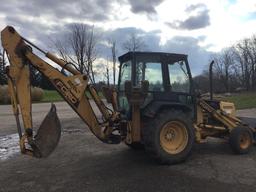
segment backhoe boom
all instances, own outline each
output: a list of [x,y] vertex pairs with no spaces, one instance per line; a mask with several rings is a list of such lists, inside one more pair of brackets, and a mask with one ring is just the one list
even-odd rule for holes
[[[96,137],[102,141],[108,143],[119,143],[121,140],[119,135],[112,134],[114,128],[113,125],[118,122],[119,117],[118,113],[114,111],[112,113],[102,102],[93,86],[88,84],[88,76],[81,73],[63,61],[57,58],[52,54],[43,51],[18,34],[13,27],[7,26],[1,33],[1,38],[3,47],[7,54],[10,64],[8,71],[8,84],[15,116],[18,118],[19,111],[18,106],[20,107],[22,117],[25,131],[23,135],[18,121],[17,124],[20,135],[22,152],[31,154],[31,150],[26,148],[25,143],[28,142],[32,148],[32,154],[35,156],[43,156],[44,153],[37,153],[34,151],[40,151],[40,148],[45,148],[41,145],[47,145],[42,142],[37,143],[38,136],[33,137],[33,130],[31,108],[31,99],[29,75],[29,65],[33,65],[36,69],[49,79],[59,93],[63,98],[81,118],[85,122]],[[63,68],[69,71],[73,75],[67,76],[63,75],[61,72],[32,52],[31,45],[45,54],[45,56]],[[95,114],[85,93],[85,92],[89,92],[102,114],[104,119],[104,123],[99,122]],[[47,133],[41,130],[45,135]],[[44,135],[39,137],[45,137]]]

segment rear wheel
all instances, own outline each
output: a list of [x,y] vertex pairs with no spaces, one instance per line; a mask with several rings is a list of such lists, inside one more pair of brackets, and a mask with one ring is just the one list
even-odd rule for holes
[[237,154],[245,154],[249,152],[252,146],[253,142],[253,136],[252,132],[249,128],[243,127],[235,127],[231,132],[229,137],[229,141],[232,151]]
[[167,152],[171,154],[177,154],[184,150],[188,143],[188,134],[187,130],[185,126],[182,122],[178,121],[169,121],[171,122],[167,122],[161,129],[160,134],[160,144],[163,149]]
[[189,116],[185,112],[174,110],[169,111],[164,111],[159,114],[156,118],[151,120],[148,124],[143,130],[143,137],[146,150],[162,164],[172,164],[179,163],[185,160],[189,155],[192,149],[194,141],[194,131],[192,127],[192,123]]

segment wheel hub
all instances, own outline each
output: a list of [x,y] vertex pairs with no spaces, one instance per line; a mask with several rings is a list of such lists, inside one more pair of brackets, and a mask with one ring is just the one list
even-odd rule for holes
[[179,153],[184,150],[188,143],[188,134],[185,126],[182,122],[176,121],[171,121],[164,125],[160,132],[160,143],[163,149],[167,152],[171,154],[175,154]]
[[175,138],[176,134],[174,130],[171,129],[167,131],[165,138],[167,141],[171,141]]
[[250,138],[249,134],[244,133],[244,135],[243,133],[240,137],[240,146],[242,149],[246,149],[250,144]]

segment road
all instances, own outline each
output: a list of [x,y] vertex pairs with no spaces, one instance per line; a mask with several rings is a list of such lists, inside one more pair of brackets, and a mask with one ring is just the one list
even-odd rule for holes
[[[256,147],[249,155],[233,155],[227,143],[221,140],[214,139],[210,139],[207,143],[195,145],[191,156],[185,163],[169,166],[162,166],[158,165],[143,151],[134,151],[130,149],[123,144],[119,145],[110,145],[104,144],[99,141],[90,133],[85,125],[69,107],[65,103],[59,102],[57,107],[62,126],[62,136],[59,145],[51,156],[46,159],[36,159],[15,153],[8,158],[0,159],[0,191],[99,191],[208,191],[256,191],[255,187],[256,183]],[[6,105],[0,107],[0,136],[10,138],[16,129],[10,106]],[[51,105],[49,104],[33,104],[34,126],[38,126]],[[256,109],[239,111],[240,116],[255,118]],[[17,143],[11,144],[17,147]]]

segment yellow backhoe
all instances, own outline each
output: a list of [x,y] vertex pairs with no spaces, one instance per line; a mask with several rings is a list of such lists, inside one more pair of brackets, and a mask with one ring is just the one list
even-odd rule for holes
[[[105,87],[102,91],[111,108],[102,101],[93,85],[89,84],[88,76],[80,73],[72,63],[67,63],[48,52],[44,51],[17,33],[13,27],[7,26],[1,33],[2,45],[10,63],[6,70],[8,81],[8,87],[17,124],[18,132],[20,139],[20,148],[22,153],[39,158],[48,157],[57,146],[61,133],[61,128],[54,103],[35,135],[33,130],[31,109],[30,76],[29,65],[31,65],[48,78],[55,88],[63,98],[88,126],[93,134],[104,143],[113,144],[124,142],[131,148],[143,148],[162,164],[172,164],[182,162],[189,156],[195,141],[200,143],[208,137],[214,137],[228,139],[232,150],[236,153],[242,154],[249,152],[254,141],[255,129],[250,127],[235,116],[235,108],[233,103],[215,100],[211,98],[204,99],[196,95],[186,54],[180,54],[153,52],[129,52],[119,57],[120,67],[118,84],[117,89]],[[70,75],[65,75],[59,70],[48,63],[33,52],[32,47],[37,50],[60,67],[68,71]],[[89,93],[102,115],[103,121],[98,120],[90,103],[89,99],[85,93]],[[21,113],[23,122],[24,131],[19,120],[19,113]]]

